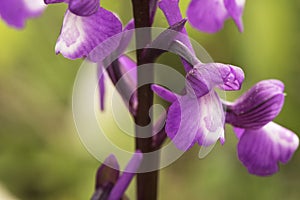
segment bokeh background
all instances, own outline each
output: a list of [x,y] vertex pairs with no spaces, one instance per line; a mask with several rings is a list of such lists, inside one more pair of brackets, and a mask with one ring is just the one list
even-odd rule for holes
[[[90,155],[81,143],[76,131],[72,116],[71,103],[72,89],[76,74],[82,60],[70,61],[54,53],[54,46],[61,27],[65,5],[51,5],[40,18],[30,20],[24,30],[16,30],[6,26],[1,20],[0,25],[0,170],[0,199],[9,200],[9,196],[3,197],[4,193],[10,193],[13,199],[36,200],[76,200],[89,199],[94,189],[94,175],[100,163]],[[215,61],[234,64],[243,68],[246,74],[246,78],[243,88],[243,92],[256,82],[264,79],[277,78],[285,82],[287,97],[282,113],[274,120],[300,134],[299,119],[300,96],[299,92],[300,76],[299,58],[300,54],[300,0],[289,1],[253,0],[247,2],[244,14],[245,33],[240,34],[232,21],[227,21],[223,30],[216,34],[210,35],[199,32],[187,25],[190,36],[199,42],[210,54]],[[293,200],[300,199],[300,155],[297,151],[289,164],[281,167],[280,173],[270,177],[263,178],[249,175],[237,158],[236,151],[236,139],[230,126],[226,126],[227,141],[223,147],[219,143],[207,158],[200,161],[197,156],[199,147],[195,147],[170,166],[161,171],[159,195],[159,199],[265,199],[280,199]],[[118,13],[124,24],[132,17],[130,1],[104,0],[100,2],[104,7]],[[156,17],[155,26],[166,27],[167,23],[159,10]],[[178,59],[171,59],[166,56],[160,60],[170,65],[179,66]],[[135,184],[131,184],[127,193],[133,200]],[[228,99],[233,99],[242,93],[240,92],[227,93]],[[112,125],[111,130],[118,139],[118,129]],[[181,7],[185,12],[188,2],[182,0]],[[134,147],[132,140],[128,140],[128,148]],[[104,120],[110,120],[108,114]]]

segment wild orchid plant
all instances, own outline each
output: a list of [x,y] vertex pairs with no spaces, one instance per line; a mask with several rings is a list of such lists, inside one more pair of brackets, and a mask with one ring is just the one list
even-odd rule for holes
[[[159,149],[168,136],[176,147],[182,151],[186,151],[196,144],[206,147],[214,144],[219,140],[223,145],[225,141],[224,128],[225,123],[231,124],[238,139],[237,151],[239,159],[252,175],[267,176],[278,172],[279,163],[287,163],[291,158],[298,147],[299,140],[296,134],[291,131],[271,121],[278,115],[282,108],[284,100],[284,84],[278,80],[264,80],[257,83],[240,97],[233,102],[224,101],[214,89],[218,88],[225,91],[240,90],[244,79],[244,71],[240,68],[229,64],[215,63],[203,63],[196,58],[192,45],[187,37],[173,36],[164,37],[163,34],[152,41],[150,30],[142,35],[136,34],[136,44],[145,47],[136,51],[136,62],[122,53],[128,44],[128,37],[123,37],[110,43],[104,49],[100,49],[103,58],[117,51],[122,54],[107,68],[99,68],[101,72],[99,78],[99,83],[101,102],[101,109],[104,109],[103,98],[105,94],[104,87],[104,75],[108,74],[113,83],[117,84],[123,74],[130,70],[136,71],[131,77],[131,84],[137,85],[146,76],[154,79],[152,70],[146,74],[137,70],[140,65],[151,63],[163,52],[149,47],[156,42],[168,41],[168,45],[180,48],[184,55],[190,57],[193,61],[182,57],[186,80],[185,89],[179,94],[173,92],[162,86],[154,84],[141,85],[131,97],[122,96],[130,102],[128,108],[136,123],[136,136],[149,134],[151,137],[136,137],[136,150],[124,173],[120,175],[118,163],[113,155],[109,156],[98,170],[96,178],[96,189],[92,199],[97,200],[107,199],[111,200],[126,199],[125,191],[139,167],[143,162],[143,154]],[[184,25],[186,20],[182,18],[178,0],[132,0],[133,14],[134,18],[123,28],[120,20],[115,13],[107,10],[100,6],[99,0],[34,0],[0,0],[0,16],[7,24],[16,28],[23,28],[26,20],[41,14],[48,4],[65,3],[69,5],[66,11],[60,35],[55,46],[55,52],[69,59],[88,57],[93,61],[90,53],[103,42],[114,36],[135,28],[151,27],[155,17],[156,9],[160,8],[170,25],[169,29],[180,32],[187,35]],[[222,29],[224,22],[231,17],[237,26],[239,31],[243,32],[242,16],[246,0],[191,0],[187,12],[187,19],[194,28],[207,33],[214,33]],[[157,198],[158,170],[150,172],[137,174],[137,198],[141,200],[152,200]],[[158,134],[153,136],[153,128],[149,111],[153,103],[153,92],[171,104],[168,109],[165,126]],[[125,90],[133,85],[124,83]],[[99,66],[104,61],[98,59]],[[123,95],[122,87],[118,92]],[[139,128],[148,125],[148,129]],[[156,158],[152,162],[159,162]]]

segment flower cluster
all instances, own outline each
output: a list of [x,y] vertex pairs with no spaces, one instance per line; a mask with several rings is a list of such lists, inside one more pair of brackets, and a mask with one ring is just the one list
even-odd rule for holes
[[[215,89],[220,89],[224,91],[233,91],[240,90],[245,77],[243,70],[233,65],[218,63],[202,63],[196,59],[196,63],[192,63],[181,57],[186,74],[186,82],[184,91],[178,95],[159,85],[152,85],[152,90],[158,95],[171,103],[167,113],[165,132],[179,150],[186,151],[196,144],[205,147],[210,147],[220,140],[221,144],[225,144],[225,123],[232,124],[238,139],[237,151],[239,159],[251,174],[262,176],[272,175],[277,172],[279,163],[287,163],[291,158],[298,147],[299,140],[296,134],[272,121],[281,111],[284,101],[284,84],[278,80],[265,80],[256,84],[234,102],[228,102],[221,99]],[[138,102],[137,95],[130,96],[122,95],[126,89],[131,90],[137,86],[137,63],[123,54],[132,36],[124,34],[129,30],[135,28],[133,19],[123,28],[121,21],[116,14],[100,6],[100,0],[0,0],[0,16],[8,25],[18,28],[23,28],[26,20],[40,15],[48,4],[63,3],[68,5],[64,18],[60,34],[56,43],[55,52],[69,59],[76,59],[86,57],[93,61],[98,63],[99,90],[102,110],[104,109],[104,75],[108,75],[113,83],[117,83],[122,75],[130,71],[130,77],[122,83],[123,88],[117,88],[124,100],[130,102],[129,109],[131,114],[135,114]],[[242,17],[245,4],[245,0],[191,0],[187,10],[187,17],[190,24],[198,30],[208,33],[214,33],[222,29],[226,20],[232,18],[240,32],[244,31]],[[132,179],[142,160],[142,154],[138,150],[128,165],[124,173],[120,177],[118,164],[114,156],[109,156],[97,172],[96,187],[93,199],[121,199],[129,183]],[[162,10],[171,28],[182,25],[179,30],[184,36],[188,34],[184,27],[185,21],[182,16],[179,6],[179,0],[149,0],[149,17],[152,25],[157,7]],[[186,54],[195,56],[191,43],[188,38],[178,34],[171,42],[180,41],[185,48]],[[105,58],[116,51],[119,56],[107,69],[102,68],[104,60],[97,58]],[[116,35],[120,36],[104,45],[102,49],[96,50],[98,46]]]
[[[224,90],[240,90],[244,77],[244,72],[239,68],[234,66],[217,63],[211,63],[207,64],[199,63],[194,66],[187,65],[183,62],[187,71],[185,92],[182,94],[176,94],[160,86],[156,85],[152,86],[153,92],[172,104],[168,110],[165,131],[176,147],[182,150],[187,150],[196,143],[205,147],[211,146],[219,139],[223,145],[225,141],[224,132],[224,126],[225,122],[235,126],[234,130],[239,140],[237,151],[239,159],[247,168],[249,173],[261,176],[272,175],[278,171],[278,162],[285,163],[289,161],[299,145],[299,140],[297,135],[291,131],[271,121],[280,113],[284,100],[283,83],[277,80],[266,80],[258,83],[233,103],[222,100],[214,90],[214,87]],[[208,32],[214,32],[221,29],[225,20],[231,15],[241,32],[243,29],[241,17],[245,1],[225,0],[216,0],[212,1],[200,0],[191,2],[188,11],[189,21],[198,29]],[[163,0],[158,4],[168,20],[170,25],[182,19],[178,4],[179,0]],[[178,38],[182,43],[188,47],[189,54],[193,54],[193,50],[189,41],[187,38]],[[209,152],[205,152],[203,157]],[[186,34],[185,30],[181,31]]]

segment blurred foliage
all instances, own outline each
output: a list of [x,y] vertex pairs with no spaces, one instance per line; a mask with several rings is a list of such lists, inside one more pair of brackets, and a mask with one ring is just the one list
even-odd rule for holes
[[[48,7],[46,11],[41,17],[28,22],[25,30],[13,30],[0,21],[1,46],[0,63],[0,180],[16,197],[26,200],[50,199],[65,200],[71,199],[76,200],[87,199],[93,192],[95,171],[100,163],[93,158],[84,148],[77,135],[72,117],[71,102],[72,86],[81,60],[72,61],[55,55],[54,50],[55,42],[59,33],[66,5],[54,5]],[[245,32],[240,34],[232,21],[227,21],[223,30],[216,34],[210,35],[199,32],[187,25],[190,36],[198,41],[210,54],[215,61],[234,64],[243,67],[246,77],[243,92],[254,83],[263,79],[274,78],[280,79],[285,83],[287,96],[285,105],[280,115],[275,121],[295,131],[300,133],[298,113],[300,105],[300,96],[298,92],[300,69],[298,62],[300,50],[300,26],[299,22],[300,14],[300,2],[279,0],[275,2],[270,0],[253,0],[247,2],[244,15]],[[162,170],[159,195],[161,199],[280,199],[295,200],[300,198],[299,182],[300,178],[300,157],[298,152],[289,164],[281,167],[281,172],[271,177],[262,178],[250,175],[238,160],[236,154],[236,145],[237,141],[228,125],[226,134],[227,140],[224,146],[218,144],[208,157],[202,160],[197,159],[197,152],[200,147],[195,147],[172,165]],[[124,24],[131,18],[130,1],[101,1],[103,6],[118,13]],[[155,25],[161,27],[167,26],[162,13],[158,11]],[[178,59],[170,59],[166,56],[162,61],[174,66],[179,66]],[[235,99],[241,92],[228,93],[228,99]],[[134,184],[130,185],[129,196],[134,196]],[[189,1],[182,1],[181,6],[184,11]]]

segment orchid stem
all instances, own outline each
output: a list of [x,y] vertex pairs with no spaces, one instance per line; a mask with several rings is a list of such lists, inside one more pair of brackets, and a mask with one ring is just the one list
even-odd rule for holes
[[[152,145],[152,124],[151,119],[153,114],[150,109],[153,104],[153,93],[151,89],[150,84],[142,84],[146,76],[148,80],[153,80],[153,69],[145,71],[146,70],[138,70],[138,86],[141,86],[137,89],[138,101],[138,106],[135,118],[136,128],[135,126],[136,136],[142,135],[151,136],[146,138],[142,138],[136,137],[136,149],[140,150],[144,153],[150,152],[153,150]],[[137,200],[157,200],[157,193],[158,171],[153,171],[151,172],[141,173],[137,174]],[[136,29],[146,27],[151,27],[150,10],[150,4],[149,0],[132,0],[134,20]],[[151,42],[151,29],[149,28],[141,32],[136,31],[136,47],[144,47]],[[147,64],[148,60],[142,55],[143,49],[137,48],[136,56],[137,58],[137,65],[138,67],[144,64]],[[153,163],[158,163],[158,159],[153,158],[155,159],[150,161]],[[141,167],[148,165],[144,160]]]

